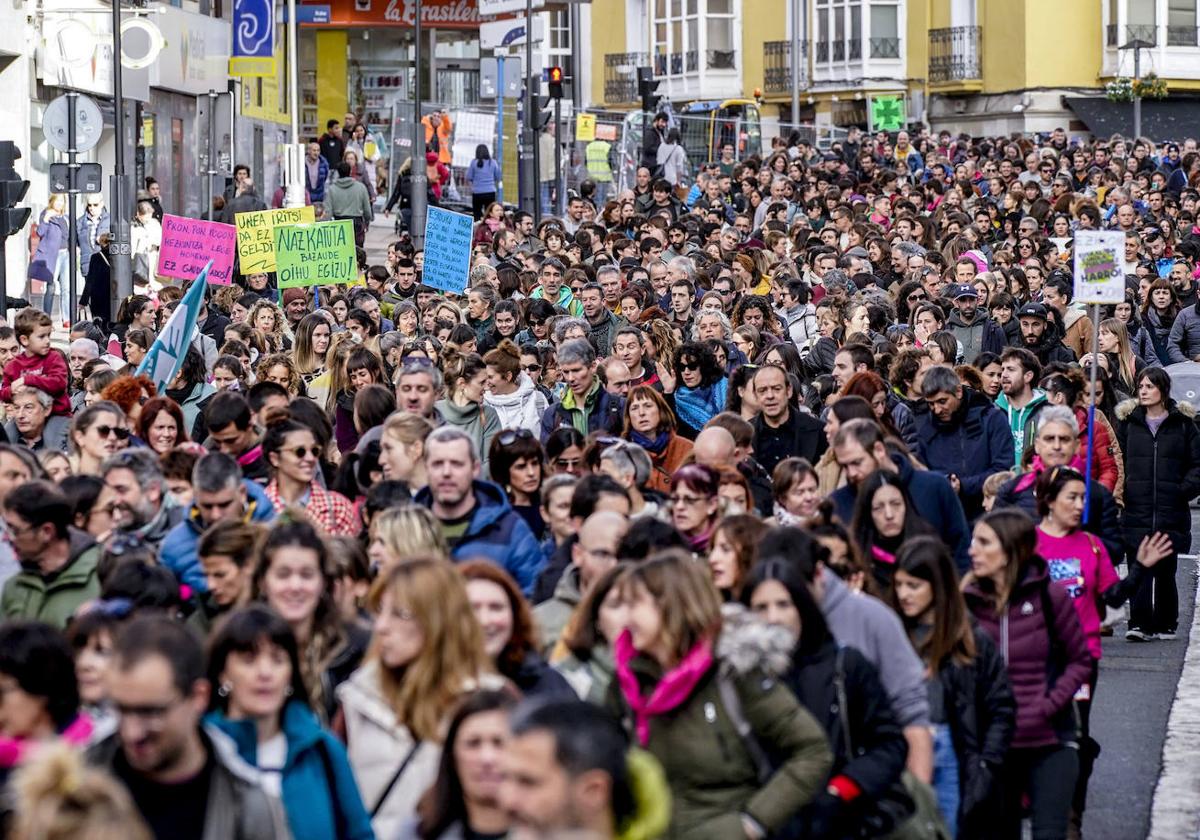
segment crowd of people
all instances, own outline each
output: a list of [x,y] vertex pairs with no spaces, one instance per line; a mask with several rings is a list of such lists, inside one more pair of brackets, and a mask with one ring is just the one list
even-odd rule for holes
[[[233,286],[210,286],[179,372],[162,388],[137,370],[185,292],[167,282],[126,298],[112,317],[74,323],[66,353],[53,345],[50,311],[28,306],[0,331],[5,443],[0,444],[0,758],[14,837],[295,838],[1020,838],[1081,837],[1090,776],[1104,737],[1088,727],[1105,639],[1128,600],[1127,642],[1167,643],[1178,635],[1177,557],[1191,546],[1190,500],[1200,494],[1200,435],[1190,403],[1174,400],[1166,364],[1199,359],[1200,155],[1194,145],[1121,138],[1070,139],[1059,129],[1044,136],[851,135],[826,150],[782,137],[767,155],[701,164],[689,188],[644,166],[634,188],[594,207],[585,189],[554,219],[485,204],[462,294],[444,294],[422,284],[422,253],[404,233],[354,286],[277,290],[273,274],[239,274]],[[1071,253],[1076,230],[1123,230],[1127,296],[1093,320],[1072,298]]]

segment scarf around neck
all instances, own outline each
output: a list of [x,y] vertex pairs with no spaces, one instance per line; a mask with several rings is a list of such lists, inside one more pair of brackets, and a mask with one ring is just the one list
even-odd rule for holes
[[642,696],[640,686],[629,664],[638,653],[633,646],[630,630],[625,630],[617,639],[614,650],[618,683],[635,719],[636,736],[641,747],[645,747],[648,743],[650,718],[672,711],[682,705],[692,693],[699,681],[714,663],[711,640],[703,639],[692,648],[675,667],[665,672],[647,697]]
[[654,438],[650,438],[634,430],[630,430],[630,436],[631,440],[649,452],[656,454],[660,454],[664,451],[670,440],[671,434],[669,431],[662,431]]
[[[1020,493],[1033,485],[1046,467],[1040,456],[1035,455],[1031,462],[1030,470],[1020,476],[1015,487],[1015,492]],[[1067,466],[1086,476],[1086,464],[1077,452]]]
[[691,428],[700,429],[713,417],[725,409],[728,379],[721,378],[711,385],[692,389],[682,385],[676,389],[675,396],[676,411],[679,418]]

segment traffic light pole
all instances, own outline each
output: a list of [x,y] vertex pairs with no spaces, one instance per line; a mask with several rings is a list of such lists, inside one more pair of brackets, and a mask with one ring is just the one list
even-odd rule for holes
[[111,275],[115,292],[111,312],[117,312],[120,301],[132,293],[132,263],[130,237],[131,210],[126,192],[129,186],[126,180],[124,96],[122,87],[121,5],[120,0],[112,0],[114,127],[115,131],[114,172],[111,181],[112,198],[110,259]]
[[526,109],[525,128],[526,140],[530,153],[531,166],[527,182],[530,186],[529,193],[529,203],[532,208],[535,226],[541,222],[541,207],[540,194],[541,190],[540,167],[540,138],[536,127],[538,111],[537,102],[541,87],[535,83],[533,56],[533,21],[532,0],[526,0],[526,52],[525,71],[527,80],[526,89]]
[[554,180],[555,186],[554,209],[555,215],[562,216],[564,212],[563,199],[563,191],[564,180],[562,176],[562,138],[563,134],[561,120],[561,96],[554,99],[555,114],[554,121],[555,129],[555,176]]
[[67,131],[69,176],[68,181],[68,241],[69,269],[68,298],[62,305],[65,320],[74,325],[77,310],[76,301],[78,265],[77,242],[77,216],[78,170],[76,142],[76,119],[78,92],[70,90],[66,92],[68,107]]
[[[421,81],[420,77],[422,49],[422,0],[416,0],[416,12],[414,22],[414,103],[411,166],[411,181],[409,232],[411,241],[416,249],[423,250],[424,242],[428,184],[426,172],[424,127],[422,123],[421,102]],[[434,81],[431,73],[431,87]]]

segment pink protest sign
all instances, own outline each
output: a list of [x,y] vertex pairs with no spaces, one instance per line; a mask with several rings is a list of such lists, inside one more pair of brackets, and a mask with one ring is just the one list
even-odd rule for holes
[[229,285],[231,281],[236,242],[236,228],[231,225],[169,215],[164,215],[162,223],[162,238],[157,271],[159,275],[189,280],[195,278],[211,259],[212,265],[208,274],[208,283],[219,285]]

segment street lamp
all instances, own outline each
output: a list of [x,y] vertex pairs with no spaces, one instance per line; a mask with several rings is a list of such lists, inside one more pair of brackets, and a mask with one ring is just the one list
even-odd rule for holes
[[1133,50],[1134,56],[1133,103],[1133,118],[1134,122],[1133,137],[1135,142],[1141,135],[1141,98],[1138,92],[1140,79],[1140,54],[1142,50],[1154,48],[1155,44],[1140,38],[1135,38],[1117,48],[1121,51]]

